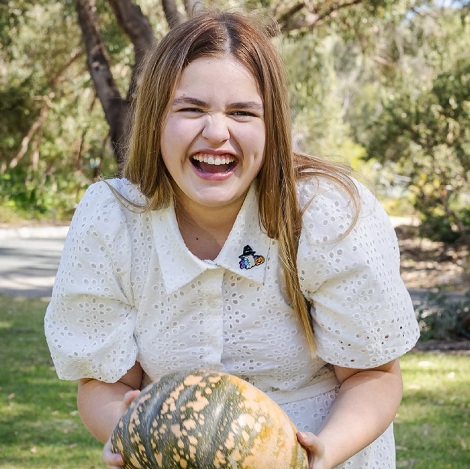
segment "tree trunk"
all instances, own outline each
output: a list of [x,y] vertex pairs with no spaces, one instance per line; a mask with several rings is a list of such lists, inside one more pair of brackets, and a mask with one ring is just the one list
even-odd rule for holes
[[174,0],[162,0],[162,5],[165,16],[170,27],[171,28],[184,21],[183,17],[178,11],[176,4]]
[[154,33],[151,25],[139,6],[134,4],[129,0],[108,0],[113,9],[117,22],[129,38],[132,43],[134,48],[135,66],[138,67],[147,50],[155,40]]
[[[154,33],[151,25],[139,6],[134,4],[129,0],[108,0],[113,10],[118,24],[128,37],[133,45],[134,51],[134,62],[128,91],[125,99],[130,103],[134,100],[137,82],[136,73],[139,69],[141,63],[148,49],[155,41]],[[129,125],[127,117],[125,123],[126,133]]]
[[87,64],[95,87],[96,93],[100,101],[107,121],[110,129],[110,137],[113,150],[119,166],[121,167],[124,159],[125,151],[125,124],[129,106],[128,101],[122,98],[114,79],[111,71],[109,58],[103,43],[101,37],[96,16],[95,0],[76,0],[79,24],[82,31],[83,40],[87,51]]

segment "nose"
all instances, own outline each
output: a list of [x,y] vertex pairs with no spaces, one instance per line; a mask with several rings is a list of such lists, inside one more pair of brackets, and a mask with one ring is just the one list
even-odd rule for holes
[[225,141],[229,139],[230,134],[227,121],[225,115],[216,113],[212,114],[208,114],[204,124],[204,127],[202,131],[202,136],[207,140],[214,143],[220,143]]

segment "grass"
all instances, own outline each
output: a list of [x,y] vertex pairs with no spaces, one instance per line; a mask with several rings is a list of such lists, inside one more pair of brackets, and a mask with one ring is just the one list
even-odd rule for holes
[[460,356],[432,353],[410,353],[401,360],[404,382],[404,398],[398,415],[395,422],[395,431],[397,446],[397,467],[420,469],[459,469],[470,468],[470,356]]
[[[50,360],[43,333],[43,316],[47,303],[43,300],[30,300],[0,296],[0,468],[17,469],[33,468],[37,469],[56,468],[90,469],[105,467],[101,462],[101,445],[88,435],[81,423],[76,408],[76,383],[58,380]],[[405,386],[405,397],[396,420],[395,429],[397,445],[397,467],[420,469],[465,469],[470,467],[470,356],[459,356],[424,353],[410,353],[401,360]]]
[[41,468],[92,468],[105,467],[101,462],[101,445],[90,436],[82,425],[76,409],[76,383],[58,380],[50,359],[43,331],[43,317],[47,303],[42,300],[29,300],[0,296],[0,355],[1,359],[0,388],[0,467],[10,469]]

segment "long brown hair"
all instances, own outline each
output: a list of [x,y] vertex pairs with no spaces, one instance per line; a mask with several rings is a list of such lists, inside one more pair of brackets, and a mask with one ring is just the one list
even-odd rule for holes
[[170,177],[164,165],[160,150],[162,129],[172,97],[182,72],[187,65],[198,58],[207,56],[216,57],[230,54],[243,64],[251,73],[257,83],[263,100],[266,132],[265,162],[258,175],[259,215],[261,223],[270,237],[278,240],[287,294],[303,325],[311,350],[315,351],[315,343],[308,306],[300,288],[296,262],[302,215],[297,198],[296,181],[301,178],[319,175],[327,177],[335,181],[350,194],[357,208],[358,200],[355,185],[341,166],[310,156],[292,152],[291,126],[284,66],[271,42],[269,28],[263,28],[245,16],[235,13],[212,13],[203,13],[172,29],[147,55],[140,77],[139,89],[135,104],[133,125],[130,136],[127,161],[122,174],[138,186],[148,200],[148,209],[157,209],[168,205],[173,194]]

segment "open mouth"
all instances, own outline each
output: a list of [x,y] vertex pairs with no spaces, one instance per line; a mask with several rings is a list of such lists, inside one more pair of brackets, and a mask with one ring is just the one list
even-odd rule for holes
[[228,173],[236,166],[237,162],[236,158],[231,155],[214,155],[200,154],[196,154],[191,157],[191,162],[195,168],[202,172],[207,173]]

